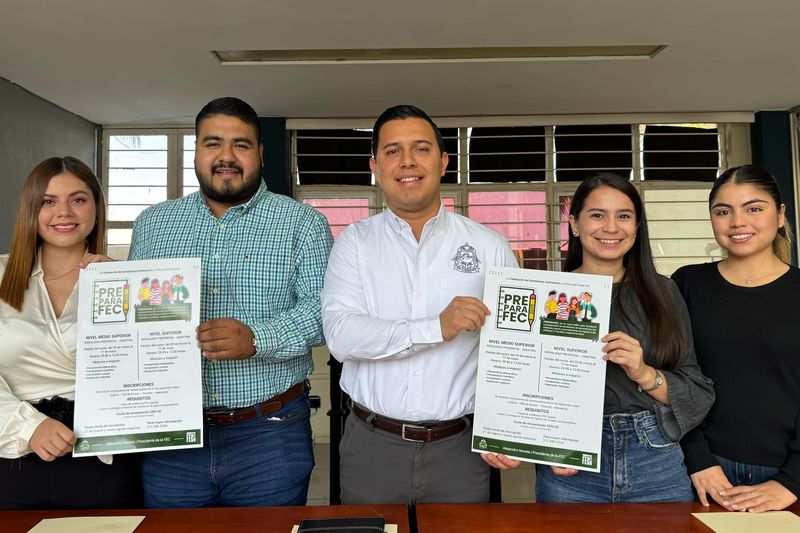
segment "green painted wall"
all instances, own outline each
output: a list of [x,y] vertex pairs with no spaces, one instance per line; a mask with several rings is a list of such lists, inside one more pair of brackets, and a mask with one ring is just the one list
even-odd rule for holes
[[[754,164],[768,169],[776,178],[786,207],[787,218],[792,228],[796,228],[797,207],[795,203],[795,189],[792,160],[791,131],[790,113],[786,111],[762,111],[755,114],[755,121],[751,127],[752,160]],[[794,248],[794,254],[797,258],[797,240],[795,237]]]

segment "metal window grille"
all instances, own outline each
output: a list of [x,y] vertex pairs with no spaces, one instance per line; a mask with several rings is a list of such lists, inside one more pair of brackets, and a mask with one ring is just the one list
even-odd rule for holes
[[[720,168],[726,167],[725,124],[619,124],[611,125],[506,126],[454,127],[442,129],[450,163],[441,185],[446,207],[485,224],[506,236],[524,268],[560,269],[566,249],[569,198],[580,180],[603,170],[629,177],[643,196],[650,221],[652,247],[658,268],[667,274],[682,264],[718,258],[705,207],[705,196]],[[109,212],[108,252],[117,258],[126,258],[133,219],[147,206],[198,189],[193,167],[194,133],[190,127],[159,129],[109,129],[104,132],[104,172]],[[369,170],[370,129],[344,129],[298,129],[291,131],[292,147],[291,170],[297,200],[316,206],[330,219],[335,235],[353,221],[383,210],[384,200]]]
[[[603,170],[630,178],[642,195],[650,222],[652,246],[657,267],[665,275],[684,264],[707,261],[719,256],[711,231],[705,202],[711,183],[724,165],[725,153],[722,131],[726,125],[706,124],[619,124],[599,125],[461,127],[444,130],[450,162],[446,179],[442,179],[442,196],[451,209],[480,222],[506,236],[524,268],[561,270],[566,251],[569,200],[580,180]],[[292,131],[292,171],[296,197],[313,204],[323,197],[329,203],[318,207],[334,221],[334,233],[338,233],[346,221],[378,212],[384,208],[383,198],[368,168],[370,130],[297,130]],[[329,142],[354,137],[365,139],[358,150],[341,152],[338,144]],[[314,155],[302,152],[308,137],[314,137]],[[358,200],[330,205],[335,198],[349,198]],[[316,159],[313,173],[307,163],[309,154]],[[342,157],[349,157],[347,169],[341,162]]]

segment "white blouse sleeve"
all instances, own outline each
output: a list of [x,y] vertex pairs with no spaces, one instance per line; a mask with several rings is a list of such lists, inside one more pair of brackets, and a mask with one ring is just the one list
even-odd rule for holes
[[49,418],[37,410],[28,402],[22,401],[12,394],[5,380],[0,375],[0,424],[2,424],[0,431],[0,458],[12,459],[21,457],[31,452],[29,441],[33,433],[40,423]]

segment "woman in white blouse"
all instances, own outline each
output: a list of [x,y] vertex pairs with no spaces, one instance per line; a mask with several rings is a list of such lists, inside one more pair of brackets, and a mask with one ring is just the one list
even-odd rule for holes
[[96,458],[73,458],[70,453],[76,436],[71,432],[75,379],[77,296],[76,287],[80,268],[90,262],[103,260],[105,208],[101,184],[88,166],[73,157],[53,157],[42,162],[31,171],[22,188],[10,253],[0,257],[0,384],[0,508],[104,508],[135,507],[141,505],[141,487],[137,455]]

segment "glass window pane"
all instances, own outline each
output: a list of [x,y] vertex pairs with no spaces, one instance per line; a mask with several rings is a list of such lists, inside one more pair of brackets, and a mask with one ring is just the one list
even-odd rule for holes
[[546,195],[544,191],[501,191],[497,192],[469,192],[469,217],[483,224],[506,237],[524,268],[546,269],[547,237]]
[[554,130],[556,181],[581,181],[587,177],[604,171],[613,173],[628,178],[632,176],[633,153],[632,144],[632,133],[630,125],[573,125],[569,126],[556,126]]
[[118,150],[167,150],[168,146],[168,135],[109,135],[109,150],[113,151]]
[[441,179],[441,183],[450,184],[454,184],[458,183],[459,145],[458,132],[458,128],[439,128],[443,138],[445,151],[448,155],[449,161],[446,173]]
[[718,131],[715,124],[705,124],[683,125],[644,125],[643,150],[644,180],[696,181],[714,181],[718,174],[718,168],[720,163]]
[[184,151],[194,151],[195,147],[196,136],[193,134],[189,135],[182,135],[182,147]]
[[193,167],[191,168],[184,168],[182,173],[182,177],[184,186],[188,186],[197,187],[199,186],[195,171]]
[[108,207],[108,220],[113,221],[134,221],[137,216],[150,205],[109,205]]
[[297,165],[300,185],[330,184],[341,185],[372,185],[372,179],[369,167],[369,160],[371,152],[371,131],[357,130],[302,130],[297,132],[296,144],[297,148]]
[[189,194],[194,191],[199,189],[199,183],[194,168],[193,167],[183,168],[181,174],[182,180],[182,184],[183,196]]
[[369,199],[365,198],[305,198],[303,203],[313,206],[327,218],[331,228],[334,238],[350,224],[369,216]]
[[167,181],[167,168],[109,168],[108,184],[112,186],[139,185],[166,185]]
[[112,229],[108,229],[106,233],[107,237],[107,241],[109,246],[116,245],[126,245],[130,243],[132,235],[132,228],[128,228],[120,229],[114,228]]
[[565,262],[567,254],[570,228],[569,227],[569,213],[571,206],[572,195],[559,195],[559,218],[558,222],[559,226],[559,250],[560,266],[559,270],[563,271],[565,268]]
[[469,147],[469,183],[503,183],[544,181],[546,177],[545,130],[541,125],[536,127],[500,127],[472,128],[470,132]]
[[197,188],[197,182],[194,170],[195,144],[196,137],[193,135],[182,135],[182,180],[184,196],[193,190]]
[[167,151],[152,151],[136,150],[134,151],[109,151],[109,168],[167,168]]
[[113,205],[136,204],[153,204],[167,200],[167,187],[122,187],[112,186],[108,188],[108,203]]
[[682,265],[707,262],[721,259],[723,254],[721,249],[714,239],[708,212],[708,196],[709,188],[703,189],[670,190],[660,189],[644,190],[644,197],[652,251],[656,266],[660,273],[669,275]]

